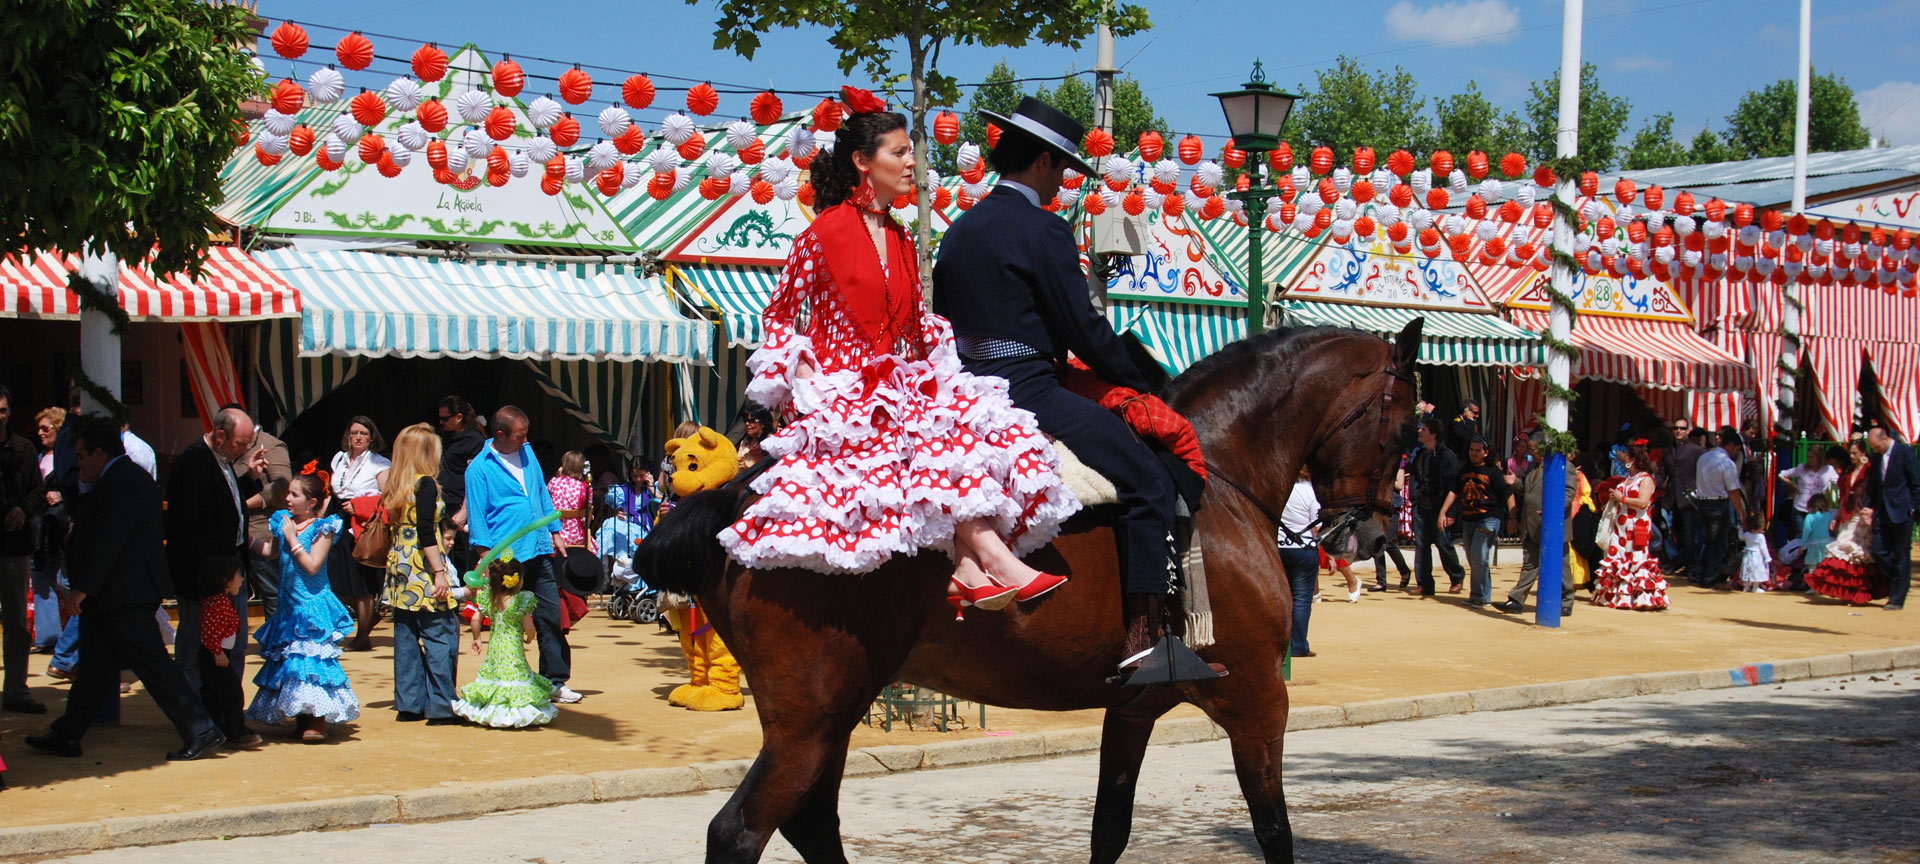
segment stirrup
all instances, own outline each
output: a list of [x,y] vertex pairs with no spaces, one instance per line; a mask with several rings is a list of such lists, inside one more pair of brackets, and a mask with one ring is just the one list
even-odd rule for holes
[[1166,634],[1158,641],[1130,672],[1124,669],[1108,681],[1124,686],[1138,687],[1187,681],[1215,680],[1225,676],[1225,670],[1218,671],[1172,634]]

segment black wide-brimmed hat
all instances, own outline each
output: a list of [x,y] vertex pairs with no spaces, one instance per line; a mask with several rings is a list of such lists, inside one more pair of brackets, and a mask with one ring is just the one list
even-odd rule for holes
[[1064,159],[1067,165],[1083,175],[1094,175],[1094,171],[1078,154],[1078,144],[1084,133],[1083,126],[1066,114],[1033,97],[1025,97],[1012,115],[1003,115],[984,109],[978,113],[1001,128],[1002,135],[1013,134],[1033,140]]
[[601,590],[605,579],[604,563],[586,547],[571,547],[566,549],[565,562],[560,568],[560,587],[577,596],[584,598]]

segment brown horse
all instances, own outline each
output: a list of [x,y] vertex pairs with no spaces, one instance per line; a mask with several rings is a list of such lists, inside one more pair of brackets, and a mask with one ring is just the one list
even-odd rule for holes
[[1321,535],[1329,546],[1352,539],[1355,557],[1371,557],[1387,536],[1393,458],[1408,440],[1414,401],[1411,375],[1422,322],[1415,320],[1389,345],[1369,333],[1329,328],[1281,330],[1233,343],[1195,366],[1169,385],[1167,402],[1191,419],[1213,471],[1194,529],[1202,539],[1217,642],[1199,653],[1231,670],[1221,680],[1130,689],[1107,683],[1124,645],[1114,539],[1105,527],[1064,535],[1027,559],[1042,571],[1071,574],[1073,580],[1042,599],[956,622],[944,597],[952,563],[938,553],[897,558],[865,576],[746,570],[726,559],[714,537],[744,505],[741,491],[724,489],[692,496],[670,513],[640,548],[639,572],[655,587],[695,594],[749,676],[763,731],[763,748],[735,793],[709,826],[707,862],[755,862],[777,829],[807,862],[845,862],[836,805],[851,733],[886,684],[904,680],[978,703],[1039,710],[1106,709],[1093,828],[1092,862],[1116,862],[1128,842],[1136,776],[1155,720],[1181,702],[1194,702],[1229,735],[1238,776],[1267,862],[1292,862],[1294,846],[1280,779],[1289,700],[1280,670],[1290,631],[1291,595],[1276,547],[1277,517],[1304,462],[1332,519]]

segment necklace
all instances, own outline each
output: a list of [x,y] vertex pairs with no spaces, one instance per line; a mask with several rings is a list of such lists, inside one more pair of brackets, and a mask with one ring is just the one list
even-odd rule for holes
[[[883,241],[889,233],[884,221],[886,213],[870,210],[862,206],[861,213],[882,217],[878,225],[870,225],[863,214],[862,226],[867,229],[867,236],[874,247],[882,269],[882,288],[883,312],[886,323],[885,335],[894,354],[906,354],[906,341],[898,331],[894,294],[888,266],[886,247]],[[873,233],[876,226],[879,230],[879,238]],[[893,266],[900,266],[896,260]]]

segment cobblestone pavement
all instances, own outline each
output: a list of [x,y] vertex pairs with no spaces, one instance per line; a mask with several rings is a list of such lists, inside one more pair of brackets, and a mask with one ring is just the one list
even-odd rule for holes
[[[1900,862],[1920,859],[1920,676],[1910,671],[1297,733],[1288,737],[1287,780],[1300,862]],[[525,811],[471,820],[109,851],[64,860],[101,864],[201,864],[208,859],[370,861],[401,855],[411,864],[490,862],[680,862],[700,860],[706,824],[727,795],[713,794]],[[844,787],[842,813],[849,852],[856,861],[1016,862],[1085,860],[1095,759],[1087,756],[851,780]],[[1223,742],[1152,748],[1147,755],[1128,860],[1214,863],[1260,861]],[[790,848],[776,838],[765,860],[799,861]]]

